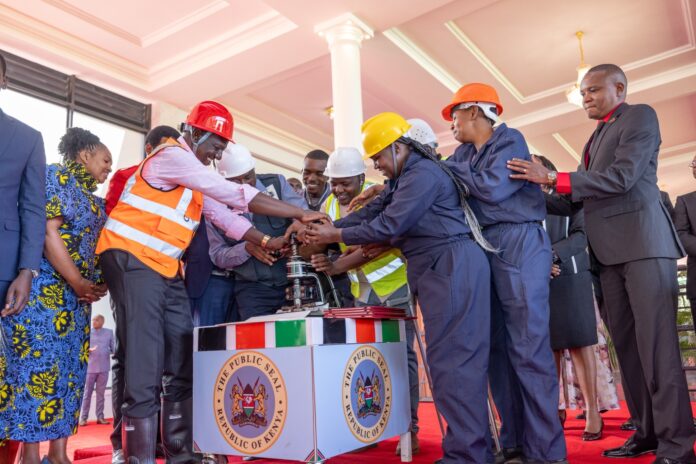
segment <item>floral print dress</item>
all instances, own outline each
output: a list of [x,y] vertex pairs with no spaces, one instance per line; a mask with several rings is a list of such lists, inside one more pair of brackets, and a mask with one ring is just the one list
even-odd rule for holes
[[[88,358],[91,305],[78,301],[77,295],[44,256],[41,263],[39,277],[33,280],[29,302],[22,312],[14,316],[2,318],[1,324],[7,343],[6,349],[0,355],[0,439],[10,439],[25,442],[37,442],[70,436],[76,432],[85,381]],[[67,161],[62,165],[48,165],[46,175],[47,219],[62,217],[64,222],[59,231],[69,253],[84,278],[92,281],[99,281],[95,252],[97,240],[106,219],[103,199],[95,196],[96,182],[79,163]]]
[[[594,346],[596,361],[597,383],[596,382],[598,410],[615,410],[620,408],[614,376],[614,371],[609,354],[608,339],[608,333],[600,316],[598,308],[595,301],[595,309],[597,325],[598,343]],[[561,390],[561,397],[559,403],[559,409],[587,409],[584,397],[577,378],[569,351],[564,349],[561,361],[561,368],[565,373],[561,376],[559,386]]]

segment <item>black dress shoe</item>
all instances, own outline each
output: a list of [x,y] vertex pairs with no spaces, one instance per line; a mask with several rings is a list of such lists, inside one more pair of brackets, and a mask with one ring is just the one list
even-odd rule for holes
[[631,458],[655,452],[657,448],[657,444],[647,443],[649,444],[641,443],[636,443],[630,439],[620,447],[609,449],[602,452],[602,456],[609,458]]
[[620,425],[620,429],[624,431],[635,431],[637,430],[637,426],[633,423],[632,419],[629,418],[629,419],[624,422],[624,423]]

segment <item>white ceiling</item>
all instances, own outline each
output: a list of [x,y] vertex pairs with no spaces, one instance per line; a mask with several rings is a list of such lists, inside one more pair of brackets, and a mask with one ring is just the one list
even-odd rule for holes
[[550,157],[561,169],[572,169],[593,125],[579,108],[566,103],[564,91],[575,79],[579,56],[575,31],[584,30],[585,58],[590,65],[609,61],[623,66],[629,78],[629,102],[651,103],[659,114],[662,131],[660,184],[674,196],[696,189],[687,165],[696,152],[696,41],[694,31],[696,0],[586,0],[582,2],[560,2],[556,0],[383,0],[379,2],[364,0],[123,0],[116,2],[80,0],[0,0],[0,47],[140,99],[165,102],[185,109],[201,99],[218,99],[232,108],[240,129],[255,133],[295,154],[278,161],[287,166],[299,166],[302,151],[309,147],[332,148],[332,124],[323,110],[331,104],[331,66],[327,43],[314,32],[314,26],[350,11],[375,30],[375,37],[363,43],[362,54],[364,117],[389,109],[427,120],[439,133],[443,153],[449,154],[456,145],[439,113],[459,85],[476,80],[497,86],[505,107],[504,120],[524,133],[533,148]]

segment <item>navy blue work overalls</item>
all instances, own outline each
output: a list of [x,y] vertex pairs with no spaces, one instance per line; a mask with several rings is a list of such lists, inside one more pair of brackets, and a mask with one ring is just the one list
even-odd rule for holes
[[491,322],[490,384],[496,406],[502,419],[501,442],[505,448],[522,448],[525,458],[533,462],[546,462],[564,459],[566,455],[565,439],[558,417],[558,380],[549,338],[549,287],[552,253],[549,239],[541,224],[546,215],[545,201],[538,185],[508,178],[511,172],[505,164],[512,158],[531,159],[525,140],[518,131],[501,124],[494,131],[490,139],[477,151],[473,144],[461,144],[446,162],[471,191],[470,203],[483,229],[484,236],[499,252],[488,254],[492,275]]
[[360,210],[336,222],[336,226],[342,228],[342,239],[347,245],[386,242],[401,249],[408,262],[408,281],[419,302],[423,316],[426,335],[428,361],[433,379],[434,401],[447,422],[448,428],[444,443],[444,462],[448,464],[473,463],[480,464],[486,461],[488,427],[487,406],[487,369],[489,352],[490,300],[490,275],[488,261],[483,251],[470,237],[470,230],[462,213],[454,183],[436,163],[412,152],[406,161],[399,178],[376,199]]

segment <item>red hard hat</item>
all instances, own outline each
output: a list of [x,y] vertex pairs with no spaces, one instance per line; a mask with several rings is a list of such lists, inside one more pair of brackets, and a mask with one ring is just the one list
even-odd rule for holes
[[444,107],[441,114],[446,121],[453,121],[452,114],[453,108],[462,103],[468,103],[477,102],[495,104],[498,116],[502,115],[503,109],[496,91],[493,87],[486,84],[478,83],[472,83],[463,86],[455,93],[450,104]]
[[214,101],[203,101],[193,107],[186,120],[186,124],[192,127],[215,134],[232,143],[232,138],[234,123],[231,113],[221,104]]

